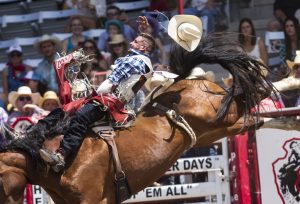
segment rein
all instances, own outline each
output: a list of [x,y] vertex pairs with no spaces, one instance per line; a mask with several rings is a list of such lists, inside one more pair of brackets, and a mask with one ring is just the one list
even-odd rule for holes
[[155,102],[152,106],[164,112],[165,112],[166,116],[176,125],[180,127],[186,132],[189,137],[191,142],[190,143],[190,148],[194,146],[197,140],[195,132],[193,130],[186,120],[185,120],[183,116],[179,115],[175,110],[171,109],[168,108],[162,105]]

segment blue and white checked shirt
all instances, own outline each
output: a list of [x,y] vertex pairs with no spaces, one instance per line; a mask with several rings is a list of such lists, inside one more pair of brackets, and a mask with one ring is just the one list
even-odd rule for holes
[[143,55],[149,58],[149,56],[139,51],[132,49],[130,49],[130,53],[124,57],[121,57],[115,60],[114,65],[115,67],[111,74],[107,77],[114,85],[118,85],[121,81],[127,79],[133,75],[134,74],[145,74],[147,73],[145,68],[147,66],[144,61],[139,58],[133,56],[136,55]]

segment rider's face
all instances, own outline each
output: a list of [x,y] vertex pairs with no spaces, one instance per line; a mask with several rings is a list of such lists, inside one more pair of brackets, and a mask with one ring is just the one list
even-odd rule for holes
[[130,43],[130,46],[132,49],[139,50],[141,51],[146,49],[146,44],[145,40],[142,36],[138,36],[137,38]]

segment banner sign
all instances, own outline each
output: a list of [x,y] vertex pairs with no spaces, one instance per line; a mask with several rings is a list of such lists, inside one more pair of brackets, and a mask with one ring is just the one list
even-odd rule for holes
[[259,172],[261,188],[261,192],[262,204],[295,204],[300,202],[300,131],[289,131],[277,129],[269,129],[261,129],[256,132],[257,147],[259,167]]
[[195,183],[179,185],[173,185],[157,187],[149,187],[139,192],[138,194],[134,195],[129,199],[123,202],[124,203],[129,203],[142,202],[146,200],[149,201],[171,200],[177,199],[196,198],[204,196],[212,195],[216,195],[216,182],[206,182],[204,183]]
[[224,165],[223,156],[209,156],[207,157],[196,157],[192,158],[178,159],[173,165],[166,173],[167,175],[174,174],[190,173],[194,173],[208,171],[218,170],[223,169]]

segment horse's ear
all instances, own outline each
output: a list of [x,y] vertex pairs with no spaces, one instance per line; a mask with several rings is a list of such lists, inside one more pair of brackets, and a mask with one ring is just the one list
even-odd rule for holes
[[[3,174],[2,178],[3,188],[5,195],[10,196],[12,197],[14,201],[16,201],[20,199],[23,196],[25,187],[26,187],[26,179],[24,175],[15,173],[16,172],[7,172]],[[1,178],[0,180],[1,182]]]

